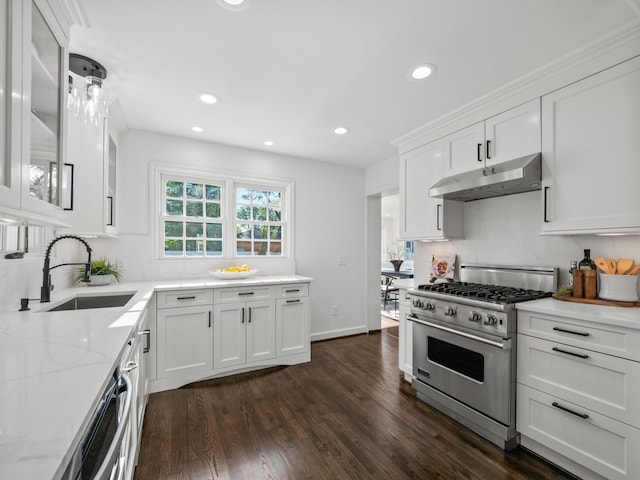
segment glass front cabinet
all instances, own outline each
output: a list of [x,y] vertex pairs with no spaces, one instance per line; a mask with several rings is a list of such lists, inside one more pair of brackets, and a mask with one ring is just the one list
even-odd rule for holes
[[63,225],[63,210],[60,206],[63,193],[62,163],[65,156],[66,101],[68,61],[69,26],[59,4],[51,0],[8,0],[3,3],[0,20],[7,28],[3,30],[0,78],[4,94],[0,101],[5,114],[6,124],[0,122],[2,139],[5,146],[5,161],[0,167],[0,212],[11,218],[16,218],[31,224]]

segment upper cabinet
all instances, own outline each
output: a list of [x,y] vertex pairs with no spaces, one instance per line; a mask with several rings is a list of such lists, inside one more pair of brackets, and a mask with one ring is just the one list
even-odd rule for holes
[[414,240],[425,239],[438,240],[448,238],[463,237],[463,203],[428,197],[428,189],[443,177],[443,140],[438,140],[403,154],[400,158],[400,237],[405,240]]
[[[82,235],[101,236],[117,236],[116,207],[117,138],[114,132],[110,131],[108,118],[103,118],[98,125],[90,122],[82,121],[78,115],[70,114],[68,118],[68,154],[65,168],[71,179],[71,187],[65,207],[67,221],[71,226],[69,232]],[[75,76],[70,74],[76,82]]]
[[541,148],[540,117],[540,98],[531,101],[446,136],[443,140],[444,144],[444,177],[494,165],[530,154],[540,152]]
[[640,56],[562,88],[542,97],[543,216],[542,229],[544,233],[554,234],[597,233],[619,233],[640,231],[640,189],[637,184],[640,173],[638,154],[640,150],[640,137],[637,130],[640,123]]
[[2,130],[7,149],[7,155],[0,174],[0,210],[7,215],[35,224],[63,225],[63,211],[60,207],[64,181],[62,177],[62,160],[65,155],[66,100],[68,57],[69,26],[59,4],[52,0],[38,0],[26,1],[11,0],[3,3],[5,9],[1,14],[3,23],[7,25],[7,35],[3,40],[3,92],[11,92],[11,98],[4,96],[1,103],[9,121]]

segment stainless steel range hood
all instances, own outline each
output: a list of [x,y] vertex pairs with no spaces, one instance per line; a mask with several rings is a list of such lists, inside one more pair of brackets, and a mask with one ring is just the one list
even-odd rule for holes
[[541,154],[537,153],[492,166],[444,178],[429,189],[429,196],[451,200],[468,201],[526,192],[541,189]]

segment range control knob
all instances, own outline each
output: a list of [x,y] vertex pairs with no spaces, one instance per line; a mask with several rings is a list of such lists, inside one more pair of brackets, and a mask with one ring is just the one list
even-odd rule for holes
[[421,308],[423,304],[422,300],[416,299],[412,301],[414,307]]
[[486,319],[484,322],[485,325],[492,325],[492,326],[497,324],[497,319],[494,315],[490,314],[488,314]]
[[444,314],[447,316],[455,316],[457,312],[456,308],[454,306],[448,305],[445,309]]
[[435,309],[435,305],[431,302],[427,301],[424,305],[423,309],[430,311],[434,311]]
[[479,312],[475,311],[471,311],[468,316],[468,320],[472,322],[481,322],[482,318],[482,316]]

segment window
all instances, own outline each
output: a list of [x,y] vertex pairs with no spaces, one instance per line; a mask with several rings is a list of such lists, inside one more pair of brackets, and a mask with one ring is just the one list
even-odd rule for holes
[[291,255],[289,213],[292,182],[255,180],[234,176],[230,178],[214,178],[204,172],[178,171],[170,167],[154,166],[155,185],[159,186],[158,220],[157,225],[159,251],[158,258],[207,259],[245,257],[286,257]]
[[165,177],[163,183],[164,198],[163,219],[164,257],[218,257],[223,255],[223,232],[222,201],[224,188],[221,182],[203,183]]
[[241,187],[235,187],[236,237],[235,247],[237,256],[244,256],[248,255],[259,256],[263,255],[276,256],[282,256],[283,223],[282,218],[282,205],[283,191],[276,189],[265,189]]

